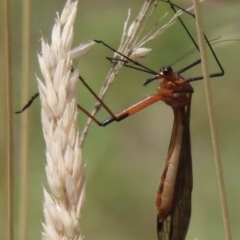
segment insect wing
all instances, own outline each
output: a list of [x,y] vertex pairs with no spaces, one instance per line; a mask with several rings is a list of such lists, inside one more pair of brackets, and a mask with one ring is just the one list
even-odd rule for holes
[[[172,213],[163,223],[157,222],[158,236],[158,240],[184,240],[186,236],[190,220],[191,212],[191,195],[193,182],[192,175],[192,163],[191,152],[190,129],[190,117],[191,99],[191,95],[189,95],[189,104],[184,108],[182,110],[184,130],[183,129],[182,145],[181,149],[179,162],[174,193]],[[173,143],[173,139],[174,137],[172,133],[170,147]],[[176,125],[175,121],[173,127],[173,133]]]
[[[185,107],[184,116],[184,121],[183,142],[181,150],[178,170],[174,194],[173,207],[171,215],[170,228],[170,236],[169,240],[184,240],[186,236],[190,220],[191,212],[191,194],[193,185],[192,170],[191,144],[190,135],[190,117],[191,99],[189,99],[189,104]],[[191,94],[189,97],[191,98]]]
[[172,216],[169,216],[163,223],[159,222],[158,218],[157,221],[158,236],[158,240],[169,240],[170,234],[171,217]]

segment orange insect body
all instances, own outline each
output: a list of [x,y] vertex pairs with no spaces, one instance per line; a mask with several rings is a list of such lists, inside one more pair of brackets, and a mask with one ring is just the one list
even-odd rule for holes
[[189,102],[188,93],[192,93],[193,92],[193,88],[191,86],[185,79],[179,77],[177,73],[172,71],[173,70],[169,67],[164,67],[165,71],[161,70],[159,74],[160,81],[160,85],[157,89],[158,94],[161,95],[161,100],[172,107],[173,108],[178,108],[183,107],[189,104]]
[[174,112],[176,125],[175,126],[172,135],[172,142],[170,146],[168,156],[164,170],[162,175],[157,197],[156,204],[159,212],[158,215],[159,221],[162,222],[171,214],[172,207],[177,173],[180,156],[184,126],[183,124],[184,110],[185,106],[189,106],[191,92],[193,92],[191,85],[184,79],[179,77],[177,73],[173,72],[171,68],[166,71],[161,70],[159,75],[160,81],[160,85],[157,89],[157,92],[162,96],[161,100],[172,107]]

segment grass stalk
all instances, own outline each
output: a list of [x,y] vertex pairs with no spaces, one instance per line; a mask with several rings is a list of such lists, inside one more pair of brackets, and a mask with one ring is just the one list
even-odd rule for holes
[[[20,154],[20,197],[19,202],[20,200],[19,209],[19,239],[22,240],[28,239],[28,201],[29,193],[28,195],[29,181],[29,175],[28,171],[29,167],[29,123],[29,111],[27,111],[21,115],[21,130],[20,137],[21,141]],[[23,0],[23,12],[22,17],[23,15],[22,30],[22,86],[21,90],[22,98],[22,106],[28,101],[29,91],[29,61],[30,39],[30,0]]]
[[6,218],[7,224],[7,240],[14,240],[14,206],[13,202],[14,198],[14,176],[13,153],[13,121],[12,114],[13,116],[12,97],[12,57],[11,59],[12,54],[11,43],[12,43],[11,38],[11,1],[5,0],[5,14],[4,12],[5,20],[5,27],[4,25],[5,33],[4,32],[6,48],[5,49],[5,55],[6,83],[6,110],[5,114],[6,118],[6,129],[7,133],[6,140],[6,147],[7,175],[6,173],[7,179],[7,220]]
[[213,147],[214,154],[216,169],[218,182],[220,198],[221,205],[223,218],[225,233],[226,240],[232,240],[230,223],[227,205],[227,201],[225,188],[223,172],[221,159],[219,146],[216,127],[214,113],[212,97],[212,93],[210,83],[207,58],[206,49],[203,32],[201,16],[200,11],[200,5],[198,0],[193,0],[194,4],[195,13],[196,19],[196,24],[198,36],[199,45],[200,49],[202,62],[202,66],[206,96],[209,118]]

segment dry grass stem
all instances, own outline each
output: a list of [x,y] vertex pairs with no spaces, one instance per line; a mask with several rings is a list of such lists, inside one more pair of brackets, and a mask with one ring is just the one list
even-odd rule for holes
[[[20,163],[21,161],[20,168],[20,192],[21,192],[20,196],[19,205],[20,205],[19,210],[19,239],[24,240],[28,238],[28,201],[29,193],[28,195],[29,181],[29,156],[28,158],[29,152],[29,113],[27,110],[26,113],[22,115],[21,120],[21,142]],[[23,15],[22,32],[22,67],[23,71],[22,76],[22,82],[23,82],[21,90],[22,96],[22,103],[24,104],[28,101],[29,91],[29,67],[30,61],[29,63],[30,41],[30,0],[23,0],[23,10],[22,17]]]
[[84,197],[85,179],[85,168],[82,163],[81,152],[79,146],[79,135],[77,131],[77,105],[76,101],[77,95],[77,89],[76,85],[78,81],[79,73],[78,69],[71,69],[77,59],[91,49],[92,43],[86,44],[81,47],[71,50],[73,37],[73,25],[75,20],[78,1],[73,2],[68,0],[61,15],[57,17],[55,24],[52,31],[52,41],[51,46],[42,39],[42,52],[38,56],[40,66],[45,83],[37,78],[42,107],[41,113],[43,132],[46,143],[46,152],[47,164],[45,168],[51,195],[44,188],[44,196],[45,198],[43,207],[45,219],[43,226],[42,239],[81,239],[78,220],[79,220]]
[[196,18],[196,23],[198,35],[200,51],[201,53],[202,65],[204,80],[205,89],[208,109],[210,125],[212,138],[213,148],[215,160],[217,174],[220,197],[224,224],[226,240],[231,240],[232,238],[229,215],[228,213],[227,202],[225,187],[221,159],[219,146],[216,127],[213,106],[212,95],[210,83],[210,79],[209,75],[207,58],[206,49],[204,38],[202,25],[200,12],[200,8],[198,0],[194,0],[194,6]]
[[[134,21],[129,25],[129,21],[131,13],[130,9],[128,12],[127,20],[125,21],[123,29],[123,33],[120,41],[120,45],[117,50],[119,52],[135,61],[141,60],[143,58],[151,51],[151,49],[141,47],[150,41],[154,40],[170,26],[174,23],[177,17],[184,13],[183,11],[179,10],[167,23],[160,27],[158,26],[161,21],[166,15],[163,16],[153,28],[150,32],[140,39],[142,33],[150,17],[156,8],[159,1],[153,0],[148,0],[144,2],[144,3],[138,15]],[[123,61],[114,61],[114,63],[110,69],[104,82],[99,94],[99,98],[103,99],[108,89],[122,67],[123,67],[124,63]],[[89,129],[92,122],[93,121],[89,118],[83,130],[80,140],[81,149],[82,148]],[[98,101],[91,113],[93,116],[99,111],[100,107]],[[114,59],[124,60],[124,57],[120,56],[116,53],[114,53],[113,58]],[[192,8],[187,9],[189,12]]]
[[14,240],[14,175],[13,152],[13,113],[12,98],[13,100],[12,91],[13,91],[12,86],[12,74],[13,70],[12,65],[12,42],[11,35],[12,37],[11,31],[12,27],[11,22],[11,6],[10,1],[4,0],[4,17],[5,17],[3,25],[4,33],[3,31],[4,41],[5,47],[3,52],[4,56],[3,58],[5,63],[4,69],[6,70],[6,78],[3,80],[7,82],[4,85],[5,89],[4,90],[6,94],[6,98],[3,104],[4,114],[4,121],[6,125],[6,131],[3,132],[6,133],[4,141],[5,142],[5,146],[3,155],[5,156],[6,166],[6,180],[7,184],[6,189],[7,195],[6,199],[7,207],[6,205],[7,211],[7,217],[6,221],[7,231],[7,240]]

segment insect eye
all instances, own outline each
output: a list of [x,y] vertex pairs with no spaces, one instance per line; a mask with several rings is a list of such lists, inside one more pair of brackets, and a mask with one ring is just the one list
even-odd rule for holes
[[163,69],[163,73],[166,74],[170,74],[168,73],[172,72],[172,68],[169,66],[164,66]]

